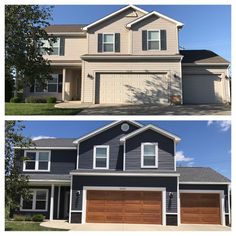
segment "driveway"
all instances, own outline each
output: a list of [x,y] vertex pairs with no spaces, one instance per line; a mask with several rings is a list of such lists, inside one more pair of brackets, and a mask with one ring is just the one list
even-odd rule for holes
[[49,221],[41,223],[41,226],[49,227],[54,228],[68,229],[72,231],[230,231],[231,229],[230,227],[218,225],[190,225],[170,226],[153,225],[137,224],[94,224],[90,223],[82,224],[69,224],[68,222],[60,220],[57,220],[53,221]]

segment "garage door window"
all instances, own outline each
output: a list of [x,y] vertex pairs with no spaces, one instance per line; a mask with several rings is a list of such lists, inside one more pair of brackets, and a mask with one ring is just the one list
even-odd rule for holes
[[108,169],[109,167],[109,146],[94,146],[94,159],[93,168],[96,169]]
[[141,148],[141,168],[157,168],[158,166],[158,147],[157,143],[142,143]]

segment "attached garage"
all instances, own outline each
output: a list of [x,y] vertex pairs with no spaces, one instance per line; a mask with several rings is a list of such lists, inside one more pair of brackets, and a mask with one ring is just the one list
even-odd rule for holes
[[169,103],[170,92],[169,89],[169,81],[168,77],[166,73],[96,73],[95,98],[95,103],[100,104],[129,104],[136,103],[140,104],[161,103]]
[[180,205],[181,223],[184,224],[220,224],[222,223],[221,216],[222,212],[221,211],[221,195],[218,193],[180,193]]
[[143,224],[162,224],[162,192],[152,191],[119,191],[91,190],[87,190],[86,215],[86,223],[120,223]]
[[183,100],[185,104],[212,104],[223,103],[225,95],[224,94],[224,81],[219,74],[185,74],[187,75],[183,75]]

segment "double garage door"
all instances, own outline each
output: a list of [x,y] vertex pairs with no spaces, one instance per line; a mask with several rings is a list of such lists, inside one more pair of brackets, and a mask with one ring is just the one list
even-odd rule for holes
[[141,104],[158,103],[168,103],[169,99],[169,85],[168,76],[164,73],[101,73],[97,73],[96,76],[96,84],[95,99],[95,103],[104,104],[122,104],[137,103]]
[[[121,223],[144,224],[162,224],[162,192],[152,191],[111,191],[87,190],[86,223]],[[180,193],[180,205],[181,223],[186,224],[221,224],[221,217],[220,198],[219,194],[211,193]]]

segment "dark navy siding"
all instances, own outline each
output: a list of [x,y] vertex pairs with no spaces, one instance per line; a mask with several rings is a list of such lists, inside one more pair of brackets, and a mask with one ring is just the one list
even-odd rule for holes
[[[82,210],[83,186],[96,186],[127,187],[166,187],[166,213],[177,213],[177,177],[130,177],[114,176],[110,177],[106,176],[73,176],[72,201],[72,210]],[[174,196],[170,201],[169,199],[169,192],[172,192]],[[81,191],[79,196],[78,191]]]
[[126,141],[125,169],[128,170],[140,170],[141,168],[141,143],[146,142],[154,142],[158,143],[158,169],[156,170],[174,170],[174,144],[173,140],[151,130],[148,130],[131,138]]
[[79,168],[82,169],[93,169],[93,147],[96,145],[109,145],[110,154],[109,165],[109,169],[116,170],[122,170],[123,166],[123,146],[120,142],[120,138],[125,135],[137,129],[137,127],[131,124],[128,125],[130,125],[130,129],[126,132],[125,132],[121,130],[121,125],[125,122],[123,122],[103,132],[80,143],[79,148]]

